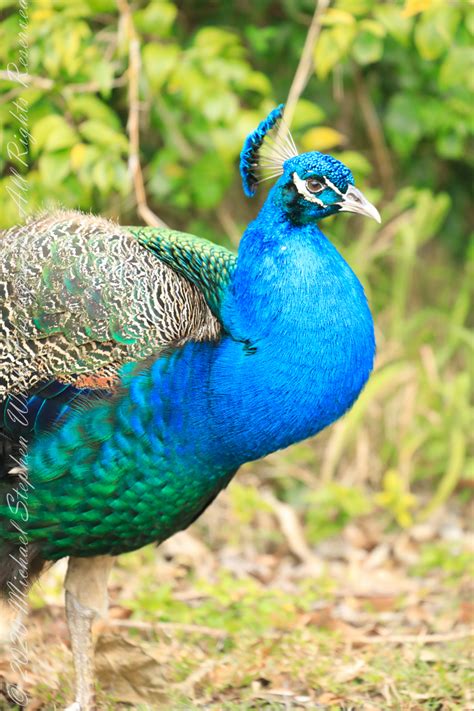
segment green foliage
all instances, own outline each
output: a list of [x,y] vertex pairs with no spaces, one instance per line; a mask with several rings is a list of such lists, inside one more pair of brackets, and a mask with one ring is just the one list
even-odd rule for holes
[[440,541],[432,543],[426,544],[422,549],[420,561],[413,568],[411,572],[415,575],[425,576],[431,573],[441,571],[446,579],[453,584],[457,582],[464,577],[466,579],[472,579],[474,575],[474,556],[473,551],[464,549],[455,541],[449,542]]
[[[155,579],[151,581],[126,604],[143,618],[157,619],[187,624],[201,625],[224,630],[231,634],[244,634],[246,629],[252,634],[262,633],[269,628],[290,629],[295,625],[298,615],[309,610],[314,599],[314,590],[308,586],[298,598],[277,588],[265,588],[253,578],[245,577],[236,584],[235,576],[222,571],[217,581],[197,580],[196,590],[203,599],[198,606],[192,606],[185,602],[176,600],[170,587],[164,585],[157,591]],[[242,604],[246,601],[252,604]]]
[[[460,259],[468,253],[467,222],[470,199],[469,147],[473,128],[471,110],[474,16],[473,3],[438,0],[378,2],[374,0],[334,0],[322,19],[321,32],[314,53],[314,72],[294,114],[293,131],[303,150],[328,150],[348,164],[370,198],[382,206],[383,227],[340,216],[326,227],[363,281],[376,317],[380,362],[361,398],[347,416],[313,446],[303,445],[279,456],[275,486],[278,494],[304,510],[308,534],[313,541],[335,532],[371,507],[380,506],[402,526],[427,517],[451,496],[470,480],[468,446],[472,416],[468,370],[473,345],[467,322],[473,277]],[[241,195],[236,162],[242,140],[271,107],[285,99],[299,60],[314,6],[313,0],[295,0],[279,4],[278,17],[270,0],[253,3],[197,3],[168,0],[136,0],[131,12],[139,47],[140,153],[150,207],[169,224],[223,243],[234,243],[255,211]],[[90,210],[132,224],[137,222],[134,191],[129,168],[129,29],[114,0],[41,0],[29,6],[27,55],[22,50],[18,4],[3,0],[0,30],[0,64],[11,72],[28,70],[32,77],[29,87],[10,80],[5,70],[0,76],[0,122],[3,147],[0,156],[0,227],[11,225],[25,213],[56,204]],[[231,506],[245,525],[264,514],[267,506],[256,490],[239,484],[231,489]],[[370,442],[364,478],[350,474],[361,443]],[[304,469],[305,481],[290,473]],[[320,476],[324,483],[314,492]]]
[[324,538],[337,534],[351,521],[370,512],[373,508],[370,499],[362,490],[356,487],[348,487],[331,481],[325,486],[309,493],[307,497],[308,510],[306,517],[306,529],[309,542],[315,543]]
[[378,504],[391,512],[396,520],[401,526],[408,527],[412,522],[412,518],[411,511],[417,503],[416,499],[410,492],[406,491],[403,480],[398,471],[394,470],[388,470],[383,479],[383,490],[377,495],[376,500]]
[[248,525],[259,511],[270,511],[272,510],[268,503],[262,498],[259,492],[255,487],[249,486],[245,486],[234,480],[229,490],[230,499],[234,514],[243,525]]
[[[336,0],[324,15],[320,37],[314,53],[315,74],[297,108],[294,125],[304,149],[332,150],[342,143],[350,147],[349,164],[367,179],[369,166],[389,193],[395,183],[448,191],[453,201],[446,229],[451,247],[461,252],[464,246],[464,209],[468,202],[467,145],[472,132],[469,98],[474,74],[471,45],[474,11],[470,3],[430,0],[418,6],[398,0],[385,4],[372,0]],[[313,4],[307,0],[282,4],[278,19],[272,20],[269,1],[199,6],[167,0],[142,0],[134,5],[133,22],[140,46],[142,68],[140,80],[142,155],[152,205],[161,217],[179,227],[189,225],[190,214],[203,214],[218,238],[221,227],[213,221],[212,212],[227,199],[236,174],[235,161],[242,139],[269,107],[285,97],[298,60]],[[127,166],[127,81],[128,49],[126,25],[113,2],[93,0],[74,2],[43,0],[29,8],[27,56],[20,50],[20,17],[13,2],[3,2],[4,18],[0,32],[0,64],[28,71],[34,76],[29,89],[4,79],[0,86],[6,98],[0,105],[4,147],[18,135],[18,119],[11,113],[13,102],[24,99],[28,102],[27,169],[2,150],[0,192],[0,225],[7,226],[18,220],[18,208],[12,195],[12,165],[28,178],[28,212],[52,201],[115,215],[127,221],[133,219],[132,187]],[[373,128],[368,120],[364,94],[379,115],[392,166],[381,167]],[[333,92],[333,77],[340,88]]]

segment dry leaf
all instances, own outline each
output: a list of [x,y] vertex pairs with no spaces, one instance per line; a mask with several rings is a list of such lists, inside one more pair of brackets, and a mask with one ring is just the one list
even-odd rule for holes
[[325,692],[317,698],[317,703],[321,705],[329,705],[339,703],[343,701],[343,698],[331,692]]
[[366,668],[366,662],[362,659],[357,659],[353,664],[342,666],[344,667],[339,668],[335,675],[335,680],[340,683],[344,683],[355,679],[360,676],[361,671]]
[[106,690],[120,701],[133,704],[148,703],[154,704],[153,708],[157,708],[156,704],[166,703],[165,682],[162,677],[160,663],[154,656],[137,644],[133,643],[121,636],[109,634],[100,638],[97,645],[95,658],[97,675],[101,684]]

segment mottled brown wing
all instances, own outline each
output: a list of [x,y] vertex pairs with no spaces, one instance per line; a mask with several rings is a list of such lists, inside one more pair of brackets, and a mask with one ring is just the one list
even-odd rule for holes
[[10,392],[28,391],[36,382],[54,379],[77,383],[82,387],[106,386],[115,378],[118,367],[124,363],[144,359],[171,344],[180,344],[188,340],[207,340],[219,338],[221,323],[211,312],[199,288],[139,243],[128,230],[103,219],[74,212],[55,212],[0,234],[0,399]]

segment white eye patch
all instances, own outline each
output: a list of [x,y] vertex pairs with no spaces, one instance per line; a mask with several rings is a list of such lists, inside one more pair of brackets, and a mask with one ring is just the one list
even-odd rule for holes
[[[297,190],[305,199],[318,205],[321,207],[326,207],[325,203],[321,200],[314,194],[309,191],[306,185],[306,181],[300,178],[296,172],[294,172],[292,177]],[[343,193],[326,177],[322,176],[321,180],[332,190],[338,195],[342,197]]]
[[310,202],[314,203],[324,208],[325,206],[324,202],[317,197],[307,189],[306,185],[306,181],[300,178],[296,172],[294,172],[292,178],[293,176],[293,181],[297,190],[304,198]]
[[323,179],[327,186],[337,194],[342,197],[343,193],[325,176],[324,175],[322,179]]

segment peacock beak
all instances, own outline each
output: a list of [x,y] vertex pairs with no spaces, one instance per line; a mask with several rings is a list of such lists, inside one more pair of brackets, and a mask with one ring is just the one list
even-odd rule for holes
[[381,223],[381,218],[378,210],[373,204],[369,202],[362,192],[350,184],[341,201],[336,204],[340,205],[340,211],[355,213],[371,217],[379,223]]

